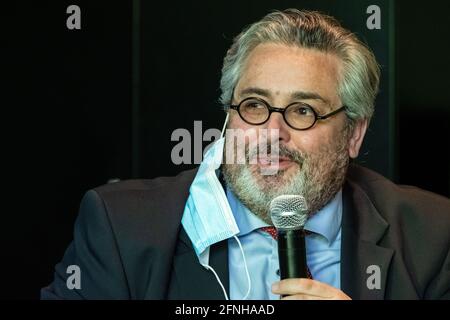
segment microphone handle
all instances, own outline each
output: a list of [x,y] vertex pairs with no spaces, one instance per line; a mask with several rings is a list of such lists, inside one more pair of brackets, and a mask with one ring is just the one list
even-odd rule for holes
[[278,230],[278,247],[280,270],[280,280],[291,278],[307,278],[306,248],[305,247],[305,235],[303,229],[297,230]]

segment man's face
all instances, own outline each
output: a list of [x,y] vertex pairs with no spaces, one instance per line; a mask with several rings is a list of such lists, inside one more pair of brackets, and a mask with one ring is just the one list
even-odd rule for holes
[[[349,157],[357,155],[360,143],[347,128],[346,112],[341,112],[323,121],[318,121],[311,129],[300,131],[292,128],[285,122],[281,113],[272,113],[268,121],[260,126],[251,125],[242,120],[236,110],[230,110],[230,121],[227,129],[256,130],[257,134],[260,129],[278,130],[279,142],[278,173],[271,175],[263,175],[261,169],[269,165],[264,157],[258,158],[257,164],[224,164],[223,168],[225,179],[240,200],[253,212],[270,224],[270,219],[267,214],[268,201],[281,194],[302,194],[306,198],[312,214],[325,205],[341,187],[344,179]],[[338,95],[338,78],[340,74],[341,62],[337,56],[313,50],[274,44],[264,44],[256,47],[249,56],[234,92],[232,104],[237,104],[244,99],[250,97],[262,98],[272,106],[283,109],[293,102],[303,102],[312,106],[319,115],[324,115],[341,107],[342,104]],[[246,141],[246,153],[252,152],[249,148],[249,141]],[[362,141],[361,133],[357,138]]]

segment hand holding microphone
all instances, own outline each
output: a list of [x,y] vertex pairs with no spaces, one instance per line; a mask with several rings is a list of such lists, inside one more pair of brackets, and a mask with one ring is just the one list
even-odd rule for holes
[[308,218],[308,208],[304,197],[299,195],[281,195],[272,200],[270,204],[270,211],[272,222],[277,230],[278,238],[278,249],[280,269],[280,282],[276,282],[272,287],[272,292],[281,295],[282,299],[293,300],[321,300],[325,299],[336,300],[352,300],[344,292],[325,283],[320,282],[316,280],[308,279],[309,271],[306,259],[305,232],[304,227]]

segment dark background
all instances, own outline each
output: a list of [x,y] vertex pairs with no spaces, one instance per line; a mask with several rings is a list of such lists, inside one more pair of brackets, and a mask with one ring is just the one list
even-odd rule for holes
[[[113,179],[146,178],[174,174],[190,166],[174,166],[170,158],[170,151],[176,143],[169,140],[175,128],[185,128],[192,132],[195,120],[203,120],[203,132],[208,128],[221,128],[225,116],[218,105],[220,71],[223,57],[233,38],[245,26],[257,20],[271,10],[291,7],[318,9],[334,15],[347,27],[356,32],[371,46],[382,66],[383,78],[374,119],[358,161],[401,184],[412,184],[448,197],[450,193],[450,158],[448,153],[450,132],[450,105],[449,86],[450,64],[448,60],[450,29],[448,22],[449,5],[442,1],[432,0],[420,5],[409,2],[340,0],[335,1],[173,1],[160,3],[134,0],[117,2],[97,1],[35,1],[2,8],[2,28],[3,76],[7,83],[2,88],[2,131],[4,170],[1,235],[2,298],[38,298],[39,289],[52,280],[54,266],[61,258],[72,237],[73,225],[81,198],[85,191]],[[373,31],[365,29],[366,9],[369,4],[378,4],[382,10],[382,29]],[[66,9],[71,3],[81,6],[81,30],[67,30],[66,25]]]

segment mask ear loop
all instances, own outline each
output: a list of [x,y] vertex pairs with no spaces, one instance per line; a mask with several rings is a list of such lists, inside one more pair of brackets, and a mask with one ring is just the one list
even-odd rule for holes
[[212,272],[216,278],[223,292],[225,299],[225,300],[229,300],[229,298],[227,294],[226,290],[219,277],[215,270],[210,266],[206,264],[201,264],[204,268]]
[[229,112],[227,112],[227,113],[223,127],[221,133],[221,138],[223,138],[229,118]]
[[242,299],[242,300],[246,300],[248,297],[251,291],[251,281],[247,264],[246,259],[243,248],[240,241],[239,241],[238,237],[234,236],[233,236],[235,240],[236,240],[238,244],[243,258],[244,266],[247,278],[248,288],[247,287],[247,292],[243,298]]
[[[244,251],[240,241],[239,241],[238,237],[234,236],[233,237],[237,242],[239,246],[243,259],[247,280],[248,285],[246,294],[245,295],[242,299],[242,300],[246,300],[248,297],[251,291],[251,281]],[[210,266],[206,264],[201,264],[204,268],[212,272],[216,278],[223,292],[225,299],[226,300],[230,300],[230,299],[227,294],[226,290],[219,277],[215,270]]]

